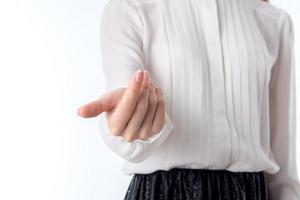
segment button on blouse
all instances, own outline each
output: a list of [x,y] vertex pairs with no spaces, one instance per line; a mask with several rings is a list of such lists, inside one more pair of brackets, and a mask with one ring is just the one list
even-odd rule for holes
[[104,8],[101,20],[101,33],[102,67],[106,80],[106,91],[128,86],[129,81],[135,71],[142,68],[146,69],[157,86],[163,89],[166,106],[165,113],[166,119],[163,129],[146,140],[137,139],[129,143],[120,136],[116,136],[110,132],[107,126],[105,115],[100,115],[101,134],[104,141],[112,151],[124,159],[123,172],[127,175],[138,173],[149,173],[159,170],[167,170],[174,167],[191,168],[224,169],[232,171],[265,171],[272,200],[300,200],[300,185],[296,163],[296,107],[295,86],[294,35],[293,23],[289,14],[284,10],[260,0],[110,0]]

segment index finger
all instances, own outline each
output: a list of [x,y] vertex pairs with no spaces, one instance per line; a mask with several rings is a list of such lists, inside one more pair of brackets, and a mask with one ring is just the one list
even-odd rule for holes
[[140,96],[140,92],[142,84],[144,80],[144,74],[143,70],[137,70],[137,72],[133,75],[131,79],[128,87],[124,93],[115,111],[111,116],[111,122],[116,124],[112,124],[113,127],[117,127],[121,129],[121,130],[115,130],[118,132],[122,130],[126,125],[131,116],[132,113],[134,112],[135,108]]

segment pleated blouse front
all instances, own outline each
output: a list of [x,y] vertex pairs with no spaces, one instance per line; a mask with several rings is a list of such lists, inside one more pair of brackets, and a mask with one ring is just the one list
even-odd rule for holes
[[124,159],[123,172],[127,175],[138,173],[149,173],[159,170],[168,170],[174,167],[191,168],[226,169],[230,171],[265,171],[272,200],[293,200],[300,199],[300,186],[296,163],[296,122],[294,40],[293,24],[290,15],[284,10],[260,0],[111,0],[105,5],[101,20],[101,35],[102,67],[105,75],[107,91],[128,86],[129,81],[135,71],[141,68],[147,69],[155,84],[163,89],[166,106],[166,123],[160,132],[145,140],[137,139],[132,142],[128,142],[120,136],[113,135],[108,129],[105,116],[100,116],[101,134],[105,142],[111,150]]

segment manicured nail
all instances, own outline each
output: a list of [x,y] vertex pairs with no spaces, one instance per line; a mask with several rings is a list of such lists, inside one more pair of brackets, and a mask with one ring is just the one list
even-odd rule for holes
[[138,70],[138,71],[136,75],[136,80],[137,82],[141,82],[143,79],[143,71],[142,70]]

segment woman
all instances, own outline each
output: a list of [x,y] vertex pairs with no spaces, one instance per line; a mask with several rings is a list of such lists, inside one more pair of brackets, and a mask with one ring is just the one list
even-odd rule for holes
[[123,168],[124,174],[133,176],[124,199],[152,200],[165,199],[200,199],[211,200],[222,199],[239,200],[243,199],[300,200],[300,185],[297,172],[296,155],[295,71],[293,45],[293,24],[289,15],[286,11],[261,0],[110,0],[105,7],[101,23],[101,40],[103,68],[105,73],[107,92],[98,99],[79,108],[79,115],[83,117],[94,117],[105,111],[106,118],[100,117],[102,125],[107,125],[107,130],[101,133],[108,147],[125,160]]

